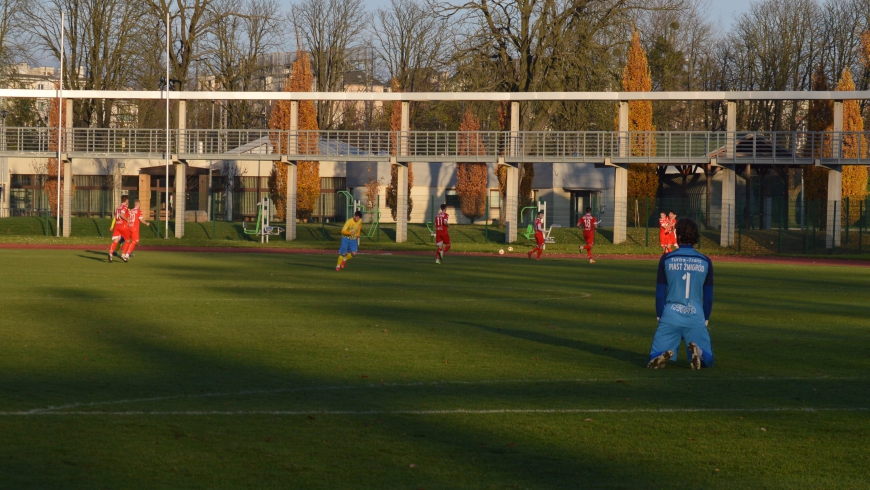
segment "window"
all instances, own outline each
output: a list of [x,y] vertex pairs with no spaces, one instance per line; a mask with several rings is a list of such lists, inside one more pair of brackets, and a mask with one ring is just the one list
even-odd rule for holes
[[460,207],[460,201],[457,193],[455,189],[453,190],[447,190],[445,197],[445,202],[448,207],[452,207],[456,208]]
[[501,204],[500,201],[500,194],[499,192],[496,188],[495,190],[491,190],[489,191],[490,199],[490,208],[499,208]]

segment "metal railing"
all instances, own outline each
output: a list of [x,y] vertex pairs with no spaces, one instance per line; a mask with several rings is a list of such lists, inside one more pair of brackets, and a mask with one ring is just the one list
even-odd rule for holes
[[[662,131],[645,132],[579,131],[466,132],[458,131],[289,131],[262,129],[234,130],[191,129],[169,131],[169,154],[183,160],[273,160],[386,161],[396,154],[399,161],[466,162],[494,162],[501,158],[508,162],[528,162],[615,163],[702,164],[715,158],[719,163],[789,165],[812,164],[818,160],[831,164],[869,164],[868,143],[870,132],[696,132]],[[164,158],[167,150],[166,130],[160,129],[120,129],[74,128],[63,132],[62,153],[79,158],[99,157]],[[30,128],[8,127],[0,130],[0,156],[51,157],[57,153],[57,130],[49,128]]]

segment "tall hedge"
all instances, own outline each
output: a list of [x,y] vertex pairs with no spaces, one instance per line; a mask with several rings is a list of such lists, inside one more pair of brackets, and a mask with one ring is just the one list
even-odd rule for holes
[[[867,141],[863,134],[864,123],[857,100],[846,100],[843,104],[843,131],[842,146],[843,158],[867,158]],[[848,210],[844,208],[843,215],[844,220],[847,216],[853,225],[859,219],[860,209],[860,203],[867,198],[868,172],[868,166],[847,165],[842,168],[842,195],[844,199],[849,198],[850,206]],[[855,86],[850,69],[846,68],[837,86],[836,91],[855,91]]]
[[[456,191],[460,201],[461,212],[472,222],[486,215],[487,163],[473,162],[467,163],[457,163],[456,169],[457,175]],[[457,154],[473,156],[487,154],[479,133],[480,127],[480,121],[467,109],[459,126],[459,134]],[[462,132],[470,132],[466,135]]]
[[[307,219],[315,212],[315,208],[320,192],[319,162],[311,161],[298,161],[297,166],[297,218]],[[313,77],[308,53],[297,49],[297,56],[291,67],[291,72],[284,85],[284,92],[311,92]],[[269,180],[269,186],[273,201],[273,209],[276,219],[284,219],[286,196],[286,165],[275,161]],[[315,131],[319,129],[314,105],[312,100],[299,101],[298,112],[298,131]],[[271,129],[290,130],[291,101],[277,101],[273,108],[269,124]],[[301,133],[297,139],[298,154],[319,154],[319,138],[314,134]],[[280,133],[276,132],[269,135],[271,142],[282,154],[287,141],[279,137]]]
[[[629,92],[652,91],[651,75],[646,54],[641,45],[640,36],[637,31],[633,31],[626,64],[623,74],[622,85],[623,91]],[[655,198],[658,190],[659,180],[656,164],[645,163],[629,164],[628,181],[628,196],[638,198]],[[654,131],[652,101],[629,101],[629,131]],[[652,135],[633,135],[630,141],[630,151],[632,156],[653,156],[656,152],[656,141]],[[616,125],[618,131],[618,119]]]

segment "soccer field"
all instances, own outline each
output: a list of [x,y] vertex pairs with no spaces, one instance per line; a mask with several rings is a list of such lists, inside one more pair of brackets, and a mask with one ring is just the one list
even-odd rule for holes
[[137,252],[131,263],[108,264],[100,251],[4,250],[0,302],[0,488],[533,488],[796,488],[867,488],[870,480],[870,268],[716,263],[716,298],[710,328],[716,359],[716,368],[691,372],[682,349],[677,362],[657,372],[644,369],[655,325],[655,261],[541,260],[450,255],[437,267],[431,255],[360,255],[337,274],[334,255]]

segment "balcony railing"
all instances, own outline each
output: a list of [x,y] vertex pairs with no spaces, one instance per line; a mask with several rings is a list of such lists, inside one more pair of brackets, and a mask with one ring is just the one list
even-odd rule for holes
[[[168,155],[183,160],[261,160],[386,161],[393,157],[400,161],[455,162],[526,162],[611,163],[702,164],[715,160],[722,164],[757,164],[788,165],[811,164],[820,161],[830,164],[868,164],[868,132],[690,132],[668,131],[640,132],[574,131],[497,132],[425,131],[317,131],[178,129],[167,131],[160,129],[113,129],[75,128],[62,131],[62,153],[74,158],[135,158],[164,159]],[[57,129],[8,127],[0,129],[0,156],[51,157],[57,154]]]

